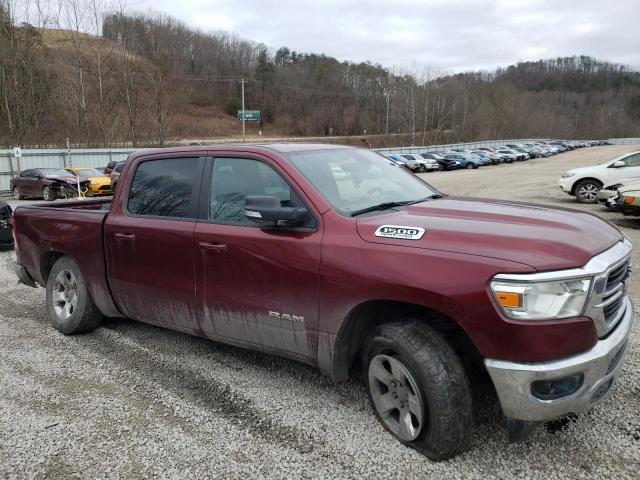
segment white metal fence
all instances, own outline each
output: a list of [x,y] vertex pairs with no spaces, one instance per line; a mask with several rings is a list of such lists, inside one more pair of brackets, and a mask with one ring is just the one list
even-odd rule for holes
[[63,168],[71,166],[93,167],[104,168],[111,160],[124,160],[136,149],[73,149],[69,150],[63,149],[32,149],[22,151],[22,156],[18,160],[14,155],[14,150],[0,150],[0,192],[10,190],[10,179],[19,171],[35,168]]
[[[13,150],[0,150],[0,192],[8,192],[10,188],[10,179],[20,170],[35,168],[64,168],[70,166],[94,167],[101,168],[106,166],[112,160],[125,160],[129,154],[139,149],[116,148],[118,149],[35,149],[23,150],[18,166],[18,159],[15,158]],[[442,151],[457,148],[471,149],[481,147],[503,145],[507,143],[532,143],[541,139],[513,139],[509,140],[492,140],[464,143],[437,145],[398,147],[374,149],[384,155],[396,153],[416,153],[428,151]],[[627,145],[640,144],[640,138],[608,139],[611,144]]]

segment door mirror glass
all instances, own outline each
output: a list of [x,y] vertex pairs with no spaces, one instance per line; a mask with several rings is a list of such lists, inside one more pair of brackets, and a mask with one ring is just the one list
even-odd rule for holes
[[292,207],[282,206],[279,197],[271,195],[257,196],[259,195],[250,195],[246,197],[246,203],[244,213],[246,218],[259,226],[276,228],[281,227],[294,227],[302,225],[307,219],[308,211],[303,207]]
[[625,167],[626,165],[625,161],[621,160],[619,160],[615,162],[611,165],[614,168],[618,168]]

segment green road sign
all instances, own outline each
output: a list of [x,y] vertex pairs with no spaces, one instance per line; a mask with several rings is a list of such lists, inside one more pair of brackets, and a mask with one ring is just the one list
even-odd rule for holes
[[239,110],[238,113],[238,118],[239,120],[252,121],[260,121],[261,117],[261,111],[259,110]]

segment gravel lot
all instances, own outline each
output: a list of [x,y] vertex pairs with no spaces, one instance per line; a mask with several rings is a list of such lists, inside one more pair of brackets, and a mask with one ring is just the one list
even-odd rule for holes
[[[44,290],[18,286],[12,272],[13,252],[0,252],[0,478],[120,478],[124,477],[235,478],[257,477],[322,478],[638,478],[640,460],[640,328],[636,322],[624,368],[608,400],[574,420],[538,428],[527,444],[509,445],[496,399],[490,394],[478,395],[476,432],[472,450],[450,461],[435,464],[394,440],[375,421],[362,386],[354,382],[336,385],[313,369],[292,361],[241,350],[127,320],[110,320],[92,334],[67,338],[52,329],[45,318]],[[520,200],[574,207],[591,211],[619,225],[640,246],[640,220],[602,211],[602,207],[579,205],[557,187],[558,175],[573,167],[598,163],[633,148],[613,145],[580,150],[545,159],[466,171],[426,174],[425,178],[446,193]],[[630,287],[636,310],[640,300],[640,285],[637,274]],[[640,260],[637,248],[633,260],[637,270]]]

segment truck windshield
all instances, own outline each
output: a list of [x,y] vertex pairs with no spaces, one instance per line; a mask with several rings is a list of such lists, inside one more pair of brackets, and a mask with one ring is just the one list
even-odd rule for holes
[[294,152],[283,154],[290,162],[319,192],[339,213],[349,216],[353,213],[383,204],[411,203],[438,196],[438,192],[402,167],[377,153],[362,149],[341,148],[343,149]]

